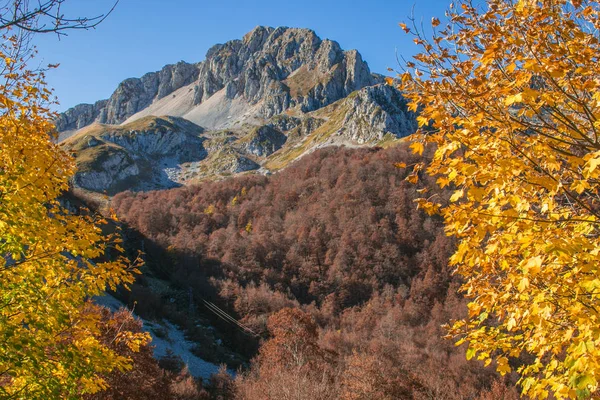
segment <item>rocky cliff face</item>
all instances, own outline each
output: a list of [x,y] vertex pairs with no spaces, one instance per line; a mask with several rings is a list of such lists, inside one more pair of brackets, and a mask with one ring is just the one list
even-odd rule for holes
[[92,105],[93,104],[81,104],[74,107],[59,115],[55,122],[58,131],[61,132],[80,129],[93,123],[97,120],[102,119],[101,116],[105,109],[108,102],[107,100],[101,100]]
[[199,80],[194,84],[194,104],[199,104],[223,88],[230,99],[240,95],[252,105],[264,101],[261,111],[264,117],[268,118],[296,105],[301,105],[304,112],[311,111],[333,102],[364,86],[372,84],[374,80],[367,65],[355,50],[344,52],[337,42],[320,39],[313,31],[306,29],[256,27],[241,40],[236,40],[215,46],[208,51],[205,61],[200,64]]
[[107,124],[119,124],[131,116],[149,106],[153,101],[161,99],[176,90],[195,81],[198,76],[198,65],[181,62],[174,65],[168,65],[159,71],[146,74],[140,78],[130,78],[121,83],[109,99],[99,101],[92,105],[88,104],[80,104],[59,115],[55,122],[58,132],[76,129],[80,129],[95,122]]
[[125,80],[109,98],[91,105],[79,105],[60,115],[56,124],[64,139],[63,146],[75,151],[79,169],[74,179],[75,184],[90,190],[112,193],[127,189],[140,190],[164,188],[253,171],[268,173],[285,167],[298,158],[320,147],[335,145],[380,145],[413,133],[417,126],[414,114],[407,110],[406,102],[396,89],[383,83],[383,76],[371,73],[357,50],[343,51],[337,42],[319,38],[313,31],[306,29],[257,27],[242,38],[213,46],[207,53],[205,61],[196,64],[180,63],[166,66],[160,71]]
[[356,50],[343,51],[337,42],[321,39],[311,30],[306,29],[257,27],[242,39],[213,46],[207,53],[205,61],[197,64],[180,63],[166,66],[160,71],[147,74],[140,78],[131,78],[123,81],[109,99],[98,102],[93,105],[79,105],[60,115],[56,122],[59,131],[79,129],[94,122],[109,124],[120,124],[140,111],[187,85],[193,94],[180,108],[190,110],[206,101],[216,93],[223,90],[227,99],[240,98],[250,106],[259,104],[259,115],[266,119],[293,107],[299,107],[304,112],[312,111],[332,103],[363,87],[377,83],[379,78],[371,74],[368,66]]
[[176,64],[165,66],[161,71],[147,74],[140,79],[134,78],[128,79],[121,83],[117,89],[108,100],[103,114],[98,122],[109,124],[118,124],[124,121],[131,116],[150,105],[154,101],[163,98],[178,89],[191,83],[197,79],[199,70],[198,65],[181,62]]
[[280,131],[268,125],[266,125],[254,129],[254,130],[241,140],[243,149],[249,153],[259,157],[266,157],[278,150],[285,144],[287,137]]
[[112,152],[107,152],[95,168],[87,170],[80,169],[74,176],[74,183],[78,186],[92,191],[113,193],[123,190],[128,186],[135,187],[135,182],[140,173],[140,169],[137,163],[124,151],[116,151]]
[[204,130],[188,121],[173,117],[159,118],[150,117],[125,126],[115,126],[94,124],[63,142],[62,146],[75,154],[78,170],[74,177],[74,183],[78,186],[89,190],[112,193],[128,189],[145,190],[179,186],[180,166],[185,163],[202,161],[208,154],[203,145],[205,139],[199,136]]
[[395,88],[385,84],[381,84],[367,87],[359,91],[354,95],[345,100],[348,106],[348,111],[342,124],[342,134],[356,143],[361,144],[382,140],[387,133],[397,137],[405,137],[415,132],[418,127],[415,114],[407,109],[407,102]]
[[156,118],[138,122],[134,124],[125,125],[122,129],[108,129],[98,137],[123,148],[135,158],[160,158],[170,156],[176,157],[180,162],[184,162],[202,159],[207,155],[203,145],[204,138],[197,137],[203,132],[203,129],[186,120],[170,117],[172,118]]

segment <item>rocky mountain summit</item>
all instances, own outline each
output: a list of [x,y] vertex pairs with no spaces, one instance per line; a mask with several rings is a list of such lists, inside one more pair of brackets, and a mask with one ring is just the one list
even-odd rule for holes
[[[242,38],[213,46],[207,53],[204,61],[194,64],[180,62],[144,76],[123,81],[109,99],[73,107],[59,116],[56,123],[63,145],[75,152],[80,168],[74,183],[89,190],[116,192],[126,187],[138,190],[162,187],[259,169],[263,171],[276,170],[315,148],[333,144],[370,145],[411,134],[416,128],[415,116],[406,109],[406,103],[397,90],[383,83],[382,76],[371,73],[367,64],[356,50],[343,51],[337,42],[320,38],[309,29],[257,27]],[[91,156],[112,154],[101,162],[90,162]],[[99,146],[104,151],[88,150]],[[91,141],[98,145],[85,148]],[[150,160],[154,160],[155,166],[149,167]]]

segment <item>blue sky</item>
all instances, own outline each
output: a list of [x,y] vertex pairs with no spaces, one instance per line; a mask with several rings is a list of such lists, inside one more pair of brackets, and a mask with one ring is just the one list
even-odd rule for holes
[[[195,62],[202,61],[208,48],[215,44],[241,37],[257,25],[311,28],[321,37],[338,41],[343,49],[357,49],[374,72],[385,73],[388,67],[396,67],[396,51],[408,58],[417,50],[410,37],[397,26],[399,22],[406,21],[414,9],[414,16],[428,24],[432,16],[442,17],[450,0],[407,0],[403,1],[367,0],[358,1],[308,0],[289,1],[281,0],[250,1],[232,0],[204,1],[200,0],[120,0],[113,14],[94,30],[71,32],[60,40],[54,35],[37,36],[36,41],[39,50],[38,63],[61,63],[58,69],[48,73],[48,82],[60,100],[60,112],[81,102],[89,103],[109,97],[121,80],[158,70],[164,65],[180,61]],[[109,10],[114,0],[68,0],[64,12],[73,15],[97,15]]]

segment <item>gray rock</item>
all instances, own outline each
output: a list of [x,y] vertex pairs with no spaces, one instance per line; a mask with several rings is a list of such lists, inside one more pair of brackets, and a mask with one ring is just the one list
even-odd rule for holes
[[270,126],[283,132],[290,131],[298,126],[302,123],[302,119],[295,117],[282,114],[283,115],[276,115],[270,120],[269,125]]
[[205,101],[218,91],[226,87],[226,96],[231,99],[241,96],[251,105],[261,102],[260,115],[266,119],[298,105],[304,112],[312,111],[332,103],[363,87],[379,82],[377,76],[371,74],[368,66],[356,50],[343,51],[337,42],[320,39],[313,30],[281,27],[275,28],[259,26],[244,36],[243,40],[235,40],[213,46],[207,53],[205,61],[197,64],[180,63],[166,66],[160,71],[147,74],[140,78],[131,78],[123,81],[109,99],[90,105],[79,105],[60,115],[56,123],[59,132],[71,129],[79,129],[94,122],[110,124],[119,124],[156,101],[187,85],[194,91],[191,107]]
[[206,150],[210,153],[215,152],[229,146],[232,143],[236,141],[236,137],[230,132],[225,131],[220,135],[211,138],[202,143]]
[[285,144],[287,138],[284,134],[270,126],[266,125],[254,129],[252,132],[242,139],[243,142],[242,149],[249,153],[259,157],[266,157],[278,150]]
[[80,104],[59,115],[55,121],[56,129],[61,132],[80,129],[95,122],[99,117],[105,108],[108,101],[106,100],[102,100],[92,104]]
[[415,132],[418,127],[415,114],[407,109],[407,102],[398,90],[389,85],[380,84],[367,87],[355,93],[345,100],[349,110],[345,116],[341,134],[360,144],[382,140],[386,134],[391,134],[399,138],[407,136]]
[[138,176],[140,172],[139,168],[135,161],[128,156],[126,152],[114,152],[102,162],[98,169],[80,172],[76,173],[73,179],[75,184],[80,187],[90,190],[100,192],[113,192],[120,185]]
[[79,138],[75,137],[69,145],[77,150],[76,159],[83,163],[74,176],[74,184],[89,190],[112,193],[128,189],[141,190],[173,187],[179,183],[174,181],[181,164],[189,162],[198,162],[206,158],[208,154],[203,144],[206,139],[198,136],[203,131],[201,127],[180,118],[150,118],[120,127],[102,126],[103,131],[94,135],[85,135]]
[[130,131],[125,134],[117,131],[108,131],[101,135],[101,139],[109,141],[120,146],[125,149],[135,158],[156,158],[170,156],[177,157],[180,162],[196,161],[206,157],[206,151],[203,145],[204,139],[191,135],[186,130],[180,130],[172,126],[160,126],[147,129],[135,130]]
[[305,118],[303,118],[299,128],[298,130],[298,134],[302,136],[305,136],[309,134],[315,130],[322,125],[325,121],[321,119],[309,117]]
[[260,165],[231,148],[224,148],[213,155],[214,159],[211,165],[210,164],[211,173],[216,175],[233,174],[259,169]]
[[109,124],[120,124],[131,116],[149,106],[152,102],[168,95],[174,91],[195,81],[198,76],[198,66],[195,64],[189,64],[184,62],[180,62],[174,65],[167,65],[160,71],[146,74],[141,78],[131,78],[122,82],[117,89],[108,100],[105,109],[105,114],[101,115],[98,122]]
[[90,135],[91,136],[86,137],[87,139],[87,144],[88,148],[90,147],[94,147],[100,145],[102,142]]
[[[405,137],[417,130],[416,115],[407,109],[407,103],[398,90],[384,83],[384,76],[371,73],[367,64],[356,50],[344,51],[336,41],[320,39],[313,31],[306,29],[257,27],[242,38],[213,46],[207,52],[205,61],[197,64],[180,63],[166,66],[162,70],[123,81],[109,99],[90,105],[79,105],[60,115],[56,121],[57,127],[65,137],[94,122],[109,124],[92,129],[93,137],[86,137],[83,132],[64,142],[79,151],[78,162],[87,166],[75,175],[75,184],[91,190],[116,192],[123,189],[145,190],[171,187],[201,178],[220,177],[261,168],[260,162],[274,169],[285,167],[294,158],[320,147],[331,145],[375,145],[385,139]],[[203,128],[181,117],[152,117],[151,112],[170,112],[219,131],[205,132]],[[267,158],[281,148],[282,157]],[[151,105],[151,109],[130,118]],[[128,124],[114,126],[128,119]]]
[[129,78],[121,83],[109,99],[99,101],[93,105],[85,104],[78,105],[59,115],[55,122],[58,132],[75,129],[80,129],[94,122],[109,124],[118,124],[150,105],[153,101],[169,95],[174,91],[195,81],[198,76],[198,65],[180,62],[174,65],[168,65],[158,72],[149,73],[140,78]]

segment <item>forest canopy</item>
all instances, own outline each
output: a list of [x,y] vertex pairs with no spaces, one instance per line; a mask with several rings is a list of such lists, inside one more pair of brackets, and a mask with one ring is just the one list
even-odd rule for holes
[[[412,154],[406,143],[389,149],[351,149],[334,147],[318,150],[273,176],[247,176],[164,191],[118,194],[113,200],[115,211],[128,227],[129,242],[143,241],[149,270],[145,275],[167,279],[186,296],[191,292],[196,308],[201,312],[200,298],[213,302],[266,341],[257,352],[256,338],[214,317],[214,325],[229,333],[228,343],[251,357],[257,355],[249,371],[236,378],[237,398],[341,398],[345,399],[446,398],[514,399],[511,379],[499,381],[492,369],[464,359],[464,350],[443,339],[442,324],[466,315],[466,305],[456,293],[459,282],[452,278],[447,262],[455,243],[444,233],[442,219],[417,210],[414,201],[425,187],[447,199],[451,192],[436,189],[434,180],[426,177],[418,187],[406,181],[408,172],[395,166],[401,162],[416,163],[423,158]],[[173,315],[165,301],[136,284],[132,289],[133,299],[139,299],[136,310],[147,315]],[[285,348],[297,348],[292,355]],[[144,304],[155,304],[149,310]]]

